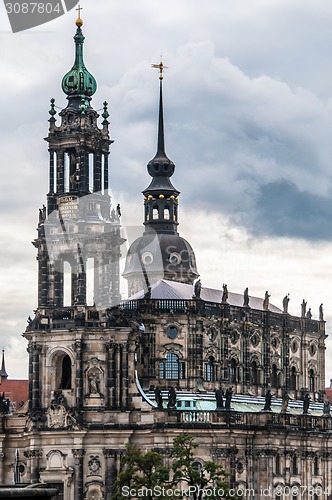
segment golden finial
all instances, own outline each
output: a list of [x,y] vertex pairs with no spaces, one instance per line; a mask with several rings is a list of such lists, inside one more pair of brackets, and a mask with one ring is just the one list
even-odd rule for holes
[[159,79],[162,80],[163,78],[163,73],[164,69],[169,68],[163,64],[162,59],[159,64],[152,64],[151,66],[154,68],[159,69]]
[[76,22],[76,26],[80,28],[83,24],[83,21],[80,16],[81,12],[81,10],[83,10],[79,4],[77,9],[76,9],[78,12],[78,16]]

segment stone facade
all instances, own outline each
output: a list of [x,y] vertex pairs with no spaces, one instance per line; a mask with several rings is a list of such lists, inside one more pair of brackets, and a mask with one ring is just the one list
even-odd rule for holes
[[[121,457],[128,441],[163,453],[165,464],[169,464],[169,452],[173,438],[184,432],[193,434],[198,445],[196,456],[198,461],[214,460],[228,470],[231,488],[247,490],[245,498],[278,498],[278,488],[284,488],[281,498],[289,498],[289,487],[302,487],[296,498],[332,498],[332,424],[329,407],[324,405],[325,322],[313,320],[305,315],[294,317],[261,299],[213,290],[193,284],[197,271],[192,248],[186,246],[191,258],[181,270],[186,278],[178,280],[181,252],[162,248],[162,263],[171,258],[172,272],[154,284],[145,279],[146,290],[121,304],[119,297],[119,257],[123,240],[120,235],[120,209],[112,207],[108,192],[108,158],[110,143],[105,103],[101,130],[97,124],[98,114],[89,106],[93,89],[89,84],[89,74],[85,67],[79,86],[75,79],[80,67],[84,37],[79,25],[75,38],[77,68],[67,74],[64,89],[68,95],[68,107],[60,113],[61,123],[57,126],[52,101],[48,141],[50,153],[50,186],[46,206],[40,210],[36,245],[39,265],[39,292],[38,307],[24,334],[28,344],[29,366],[29,402],[12,415],[2,415],[0,423],[0,483],[12,483],[16,462],[22,483],[42,482],[59,489],[58,500],[110,500],[113,482],[121,468]],[[177,234],[174,212],[178,205],[176,190],[172,197],[173,223],[165,215],[155,225],[156,234],[172,234],[172,241],[183,242]],[[145,225],[153,213],[153,195],[162,208],[173,187],[161,197],[156,183],[147,188]],[[231,387],[234,394],[230,409],[216,409],[216,389],[225,391]],[[87,306],[88,279],[86,270],[88,258],[94,261],[94,302]],[[64,263],[70,265],[69,300],[65,301]],[[177,391],[177,405],[167,409],[167,392],[171,387]],[[268,390],[272,392],[272,409],[264,412],[264,399]],[[162,405],[158,408],[154,393],[156,387],[161,391]],[[127,277],[129,281],[138,278],[136,267]],[[311,396],[309,409],[302,404],[305,395]],[[150,165],[150,175],[156,175],[156,161]],[[143,265],[140,272],[144,278],[148,275]],[[158,147],[159,158],[165,153]]]

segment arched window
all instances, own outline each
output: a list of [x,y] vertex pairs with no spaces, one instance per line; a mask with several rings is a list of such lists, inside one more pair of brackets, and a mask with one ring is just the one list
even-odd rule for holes
[[156,204],[153,208],[153,220],[158,220],[159,218],[159,210],[157,205]]
[[280,456],[278,453],[275,458],[275,471],[276,475],[280,475]]
[[293,391],[297,390],[296,389],[296,368],[294,367],[291,368],[290,381],[290,389]]
[[164,218],[165,220],[169,220],[170,218],[170,210],[168,206],[167,205],[164,209]]
[[207,363],[205,363],[205,380],[209,382],[211,382],[215,381],[215,361],[213,356],[210,356]]
[[292,460],[292,474],[294,475],[298,475],[299,471],[298,468],[298,459],[297,455],[293,455]]
[[71,361],[70,357],[67,355],[65,355],[62,360],[61,365],[61,375],[60,384],[58,388],[61,389],[71,389],[72,387],[72,378]]
[[318,476],[319,474],[319,461],[317,455],[314,459],[313,466],[314,471],[313,472],[315,476]]
[[168,353],[166,357],[166,361],[161,361],[159,367],[159,378],[164,379],[172,380],[183,379],[185,375],[185,365],[182,361],[180,364],[179,358],[176,354],[172,353]]
[[277,368],[275,364],[272,365],[271,376],[271,384],[272,388],[278,388],[279,384],[278,383],[278,377]]
[[258,374],[257,363],[256,361],[252,361],[251,366],[251,383],[255,385],[259,384],[258,383]]
[[233,358],[232,357],[231,362],[229,368],[229,382],[232,383],[237,383],[237,372],[236,374],[237,368],[237,363],[235,359]]
[[315,381],[314,370],[312,369],[310,369],[309,374],[309,390],[310,392],[314,392],[315,390]]

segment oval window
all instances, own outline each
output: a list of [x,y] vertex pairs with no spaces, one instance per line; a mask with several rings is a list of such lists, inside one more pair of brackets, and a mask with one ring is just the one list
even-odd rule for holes
[[167,334],[168,338],[173,339],[178,335],[178,330],[176,326],[169,326],[167,329]]
[[144,265],[151,265],[153,262],[153,254],[150,252],[144,252],[142,256],[142,261]]

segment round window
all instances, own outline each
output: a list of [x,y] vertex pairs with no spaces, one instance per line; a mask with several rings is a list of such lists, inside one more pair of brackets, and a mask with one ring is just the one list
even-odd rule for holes
[[177,265],[181,263],[181,258],[180,254],[174,252],[170,255],[169,259],[170,263],[174,265]]
[[167,334],[168,338],[173,339],[178,335],[178,330],[176,326],[169,326],[167,329]]
[[144,265],[151,265],[153,262],[153,254],[150,252],[144,252],[142,256],[142,261]]

